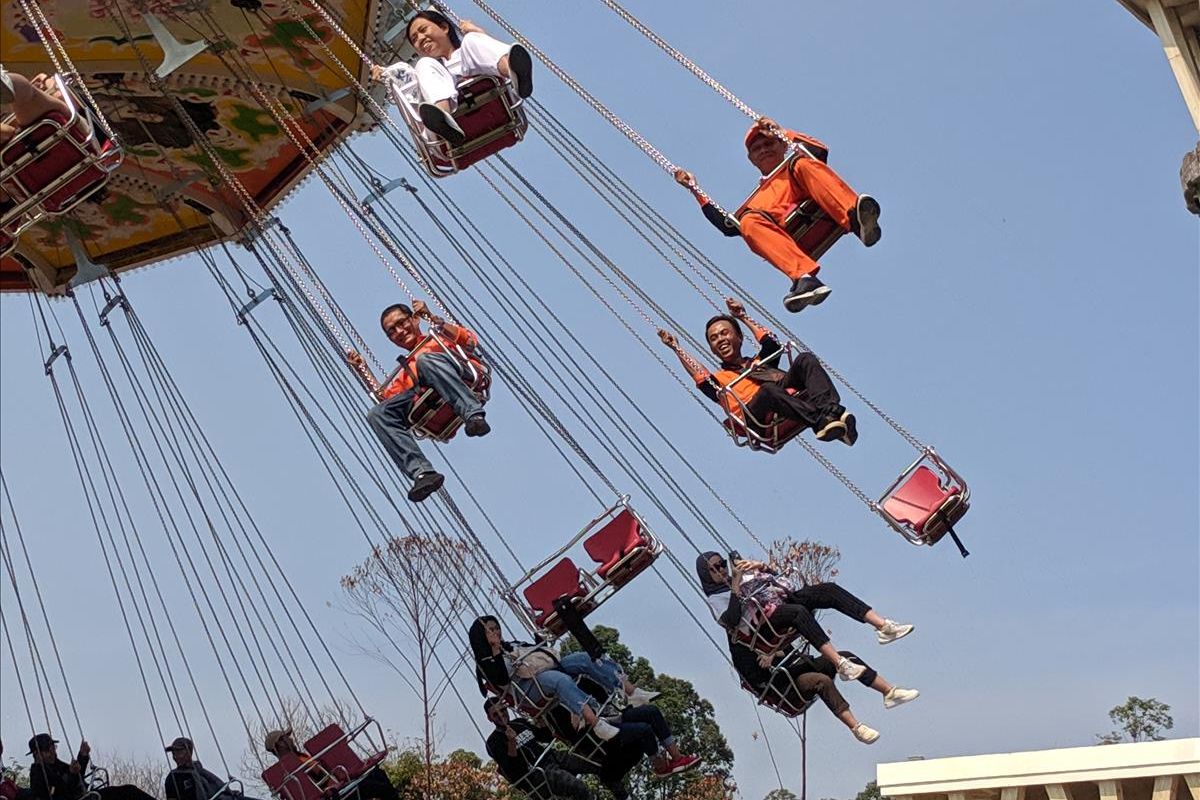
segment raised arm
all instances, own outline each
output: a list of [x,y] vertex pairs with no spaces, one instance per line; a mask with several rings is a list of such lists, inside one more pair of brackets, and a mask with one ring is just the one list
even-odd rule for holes
[[377,379],[361,354],[356,351],[351,350],[346,352],[345,357],[346,362],[354,371],[367,390],[373,394],[377,393],[381,387]]
[[714,205],[706,195],[701,191],[692,174],[686,170],[678,169],[674,174],[676,182],[690,191],[700,204],[705,218],[724,235],[730,237],[739,236],[741,232],[737,219],[724,213]]

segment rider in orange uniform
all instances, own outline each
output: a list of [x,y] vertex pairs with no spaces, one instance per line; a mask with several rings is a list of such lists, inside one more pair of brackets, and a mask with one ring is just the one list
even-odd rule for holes
[[[826,164],[829,149],[818,140],[794,131],[781,129],[774,121],[764,117],[751,127],[745,139],[748,158],[762,174],[760,187],[747,203],[740,220],[722,213],[701,193],[691,173],[679,169],[675,174],[676,180],[695,194],[706,217],[726,236],[742,236],[751,250],[766,260],[792,280],[792,287],[784,299],[785,308],[794,312],[823,301],[831,291],[815,276],[820,267],[812,257],[802,249],[783,227],[787,214],[799,203],[810,198],[843,230],[854,233],[869,247],[879,240],[881,231],[877,221],[881,210],[876,200],[868,195],[859,195]],[[789,154],[789,146],[784,139],[792,143],[791,149],[798,149],[798,155],[787,169],[775,171]]]
[[[673,350],[702,393],[722,405],[731,416],[741,420],[749,427],[757,427],[753,421],[766,422],[772,414],[795,420],[814,430],[820,441],[840,440],[852,446],[858,438],[855,417],[841,405],[838,392],[817,357],[809,352],[798,353],[787,372],[778,367],[782,346],[774,334],[751,319],[740,302],[731,298],[726,301],[731,314],[714,316],[706,325],[705,336],[713,353],[721,362],[717,372],[711,372],[698,362],[679,345],[674,335],[665,330],[658,330],[659,339]],[[744,338],[740,324],[749,326],[760,347],[759,354],[754,358],[742,355]],[[743,407],[751,414],[752,420],[744,420]]]

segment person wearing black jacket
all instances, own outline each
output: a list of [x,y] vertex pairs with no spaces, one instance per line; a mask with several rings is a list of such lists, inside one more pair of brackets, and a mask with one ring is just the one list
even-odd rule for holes
[[33,756],[33,763],[30,768],[30,787],[32,795],[37,800],[79,800],[89,794],[94,794],[101,800],[155,800],[152,796],[132,785],[108,786],[90,791],[84,779],[90,759],[90,746],[87,741],[82,741],[76,758],[68,764],[58,759],[56,747],[57,743],[49,734],[42,733],[35,736],[29,741],[29,754]]
[[164,751],[170,753],[177,766],[166,776],[164,787],[165,797],[169,800],[242,800],[242,793],[233,791],[227,786],[227,782],[203,767],[194,757],[194,746],[191,740],[182,736],[176,738]]
[[499,772],[511,786],[527,794],[537,792],[544,778],[544,784],[553,797],[574,800],[594,800],[594,796],[586,784],[576,776],[590,770],[590,764],[571,754],[548,747],[554,738],[548,729],[536,727],[524,719],[511,720],[504,702],[498,698],[490,697],[484,704],[485,712],[496,728],[486,739],[486,751],[496,764]]

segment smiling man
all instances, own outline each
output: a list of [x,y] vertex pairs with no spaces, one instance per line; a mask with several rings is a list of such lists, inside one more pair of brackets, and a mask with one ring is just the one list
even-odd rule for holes
[[[838,392],[817,357],[808,351],[798,354],[786,372],[778,368],[782,346],[774,334],[751,319],[740,301],[731,298],[726,301],[730,314],[711,317],[705,328],[705,336],[712,352],[720,361],[720,369],[714,373],[705,368],[680,346],[675,336],[666,330],[658,330],[659,339],[673,350],[702,393],[725,408],[731,415],[741,418],[743,405],[756,421],[765,422],[772,413],[812,428],[820,441],[840,440],[852,446],[858,437],[855,417],[841,405]],[[760,353],[754,358],[743,355],[744,336],[741,323],[749,327],[760,346]],[[748,370],[748,374],[738,382],[738,377]],[[726,395],[720,392],[728,386]]]
[[[381,327],[391,342],[405,351],[399,358],[401,369],[391,383],[379,392],[380,402],[367,413],[368,422],[390,456],[402,472],[414,481],[407,498],[415,502],[421,502],[441,487],[444,479],[423,454],[411,430],[409,415],[419,389],[433,389],[464,421],[464,431],[468,437],[483,436],[490,432],[482,405],[465,381],[462,366],[457,358],[446,351],[450,347],[459,346],[471,359],[478,345],[478,337],[467,328],[451,323],[430,313],[424,302],[416,301],[411,308],[403,304],[390,305],[381,313]],[[435,328],[428,337],[421,329],[421,318],[427,319]],[[352,364],[357,354],[351,354]]]
[[[786,217],[799,203],[811,198],[841,229],[855,234],[869,248],[882,236],[878,221],[880,210],[878,202],[868,195],[858,195],[825,161],[829,150],[822,142],[800,133],[783,129],[771,119],[762,117],[748,132],[745,138],[747,157],[761,175],[759,188],[746,203],[739,219],[726,215],[701,193],[692,174],[684,170],[676,170],[676,181],[690,189],[701,203],[704,216],[726,236],[741,236],[752,251],[770,263],[792,280],[792,287],[784,299],[785,309],[794,312],[823,301],[832,291],[816,277],[820,267],[811,255],[803,250],[784,228]],[[789,143],[797,147],[798,154],[784,169],[778,169],[789,155]]]

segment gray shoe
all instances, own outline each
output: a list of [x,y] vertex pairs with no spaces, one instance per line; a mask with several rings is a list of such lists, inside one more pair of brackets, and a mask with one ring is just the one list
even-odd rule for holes
[[862,241],[865,246],[870,247],[877,243],[881,237],[881,229],[877,221],[882,211],[879,204],[873,197],[864,194],[859,196],[855,208],[850,211],[850,229]]

